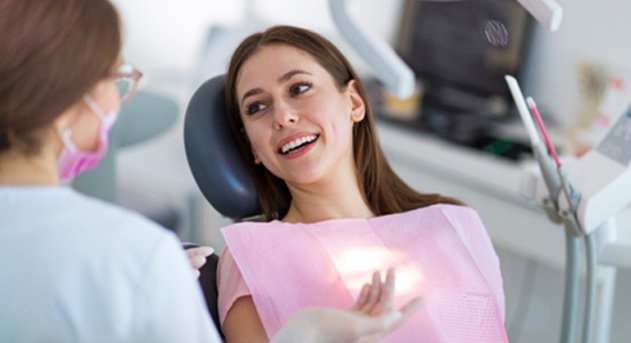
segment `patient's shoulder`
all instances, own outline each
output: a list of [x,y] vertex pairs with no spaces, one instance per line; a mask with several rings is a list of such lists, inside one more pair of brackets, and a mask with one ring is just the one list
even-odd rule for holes
[[250,295],[251,293],[244,280],[241,272],[229,249],[225,247],[221,254],[217,271],[218,297],[218,306],[220,321],[223,324],[228,312],[236,300],[244,296]]

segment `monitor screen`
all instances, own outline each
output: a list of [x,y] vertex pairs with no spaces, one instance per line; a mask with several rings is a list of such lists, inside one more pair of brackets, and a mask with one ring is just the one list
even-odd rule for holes
[[400,38],[397,44],[397,51],[413,70],[423,87],[426,101],[474,111],[484,111],[489,98],[498,99],[508,102],[511,97],[504,78],[505,73],[518,76],[521,62],[527,41],[530,20],[526,11],[514,0],[483,0],[437,1],[406,0],[402,16],[400,31]]

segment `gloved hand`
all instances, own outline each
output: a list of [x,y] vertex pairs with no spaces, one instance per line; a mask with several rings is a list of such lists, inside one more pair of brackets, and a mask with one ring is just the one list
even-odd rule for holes
[[196,277],[199,277],[200,275],[199,269],[206,263],[206,257],[210,255],[214,252],[213,248],[206,246],[198,246],[189,248],[185,246],[185,252],[193,269],[193,271]]
[[374,273],[372,283],[364,286],[355,304],[347,311],[329,308],[306,308],[298,311],[291,316],[280,331],[270,342],[274,343],[287,343],[291,342],[318,343],[376,342],[381,337],[397,328],[419,309],[423,300],[419,297],[412,300],[398,310],[393,309],[393,305],[395,274],[394,270],[390,269],[387,274],[386,281],[382,283],[379,271]]

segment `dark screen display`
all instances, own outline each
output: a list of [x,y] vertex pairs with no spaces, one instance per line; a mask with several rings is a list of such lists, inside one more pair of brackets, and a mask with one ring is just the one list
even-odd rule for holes
[[483,97],[497,95],[508,97],[509,92],[504,79],[505,74],[518,75],[526,40],[529,23],[529,17],[526,11],[514,0],[423,1],[419,0],[408,0],[402,19],[401,37],[398,48],[399,53],[415,72],[417,77],[424,85],[424,90],[429,97],[439,97],[447,87],[452,95],[454,89]]

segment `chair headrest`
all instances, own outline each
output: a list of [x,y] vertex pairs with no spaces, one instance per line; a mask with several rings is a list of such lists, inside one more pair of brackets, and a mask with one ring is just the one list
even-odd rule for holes
[[253,181],[241,156],[235,139],[232,134],[227,117],[224,96],[224,83],[223,74],[209,79],[198,88],[192,97],[186,110],[184,126],[184,140],[187,159],[196,183],[205,197],[218,212],[227,217],[237,219],[251,217],[260,213]]

